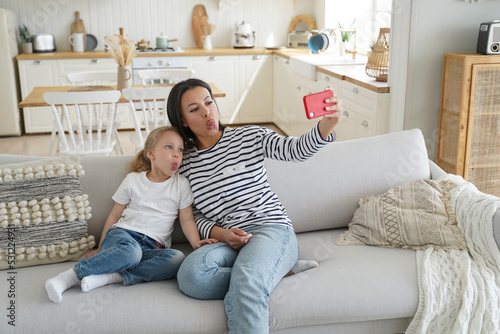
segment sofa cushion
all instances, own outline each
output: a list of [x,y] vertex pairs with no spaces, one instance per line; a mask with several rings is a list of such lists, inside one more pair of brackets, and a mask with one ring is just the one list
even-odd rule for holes
[[[271,294],[269,303],[270,311],[270,329],[323,324],[343,324],[359,322],[392,319],[409,319],[415,314],[418,303],[417,269],[415,251],[411,250],[364,246],[336,246],[335,241],[346,229],[337,229],[321,231],[298,233],[300,252],[299,259],[313,259],[320,263],[318,267],[283,279]],[[396,331],[386,331],[386,333],[404,332],[408,324],[403,322],[403,326]],[[382,332],[374,329],[365,333],[378,333]]]
[[5,165],[0,166],[0,269],[13,269],[22,267],[59,262],[78,259],[95,245],[94,237],[87,234],[87,221],[91,216],[88,196],[82,193],[80,182],[80,177],[85,175],[77,157],[62,157],[49,159]]
[[392,188],[380,196],[371,196],[361,200],[359,208],[355,211],[354,216],[349,226],[349,231],[342,235],[337,242],[340,245],[357,245],[364,244],[377,246],[410,248],[415,250],[424,249],[431,246],[435,248],[463,250],[467,248],[463,233],[457,228],[457,222],[449,201],[449,189],[452,184],[447,180],[438,181],[428,180],[418,180],[396,187]]

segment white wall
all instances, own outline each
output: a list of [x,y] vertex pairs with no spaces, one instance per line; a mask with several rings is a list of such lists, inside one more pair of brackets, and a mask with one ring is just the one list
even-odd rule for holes
[[58,51],[70,50],[70,45],[68,40],[75,11],[80,11],[80,15],[84,22],[87,32],[96,36],[99,44],[97,49],[102,50],[104,38],[107,34],[118,33],[120,26],[134,40],[139,41],[144,38],[155,44],[155,38],[162,32],[170,37],[179,39],[176,45],[186,49],[196,47],[191,32],[191,19],[194,6],[202,3],[207,11],[210,23],[217,25],[212,39],[213,47],[231,47],[234,25],[238,21],[249,21],[256,32],[256,46],[266,46],[285,45],[290,21],[297,15],[306,14],[313,15],[314,0],[157,0],[0,0],[0,7],[12,9],[17,15],[18,23],[28,25],[33,33],[49,33],[55,35]]
[[495,19],[500,19],[500,0],[488,0],[478,3],[468,3],[457,0],[413,0],[410,36],[404,122],[404,129],[419,128],[423,131],[426,140],[430,158],[435,160],[439,120],[439,116],[443,54],[454,52],[475,52],[476,48],[479,26],[481,22],[488,22]]

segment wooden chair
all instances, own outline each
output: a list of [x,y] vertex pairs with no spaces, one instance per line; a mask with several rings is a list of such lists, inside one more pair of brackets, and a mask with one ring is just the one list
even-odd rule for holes
[[[111,70],[109,71],[91,71],[75,72],[67,74],[67,78],[68,82],[75,86],[103,86],[116,85],[117,81],[117,70]],[[122,147],[117,130],[120,126],[119,120],[115,117],[114,130],[114,138],[116,141],[117,148],[123,155],[123,151]],[[51,147],[54,145],[51,143]]]
[[129,107],[132,114],[135,130],[135,138],[131,138],[131,141],[135,144],[137,152],[144,147],[144,141],[152,130],[158,127],[169,125],[169,123],[166,111],[167,99],[172,87],[147,87],[143,88],[125,88],[122,92],[124,96],[129,102]]
[[140,70],[136,71],[137,76],[141,79],[143,84],[166,83],[176,83],[183,80],[191,78],[194,76],[194,70],[188,69],[152,69],[150,70]]
[[117,83],[117,71],[86,71],[84,72],[76,72],[67,74],[67,79],[73,86],[80,85],[112,85]]
[[116,143],[114,123],[117,103],[121,95],[120,91],[114,90],[112,91],[57,92],[51,93],[45,93],[44,98],[47,103],[51,105],[52,111],[54,118],[54,127],[55,131],[52,132],[51,145],[49,154],[52,154],[52,145],[56,133],[59,139],[59,153],[67,155],[108,155],[115,150],[116,154],[122,154]]

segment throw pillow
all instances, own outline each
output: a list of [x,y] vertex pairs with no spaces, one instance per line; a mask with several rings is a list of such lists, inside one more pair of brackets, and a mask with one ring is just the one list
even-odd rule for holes
[[417,180],[391,189],[382,195],[369,197],[360,201],[360,206],[355,212],[347,232],[340,236],[337,241],[337,245],[372,245],[392,248],[397,247],[419,250],[429,247],[440,249],[452,249],[463,250],[467,248],[463,233],[458,229],[455,216],[452,210],[449,200],[449,191],[453,185],[449,180],[438,181],[428,180]]
[[87,234],[87,221],[92,216],[87,194],[82,194],[80,179],[85,173],[76,156],[68,156],[59,158],[41,160],[0,166],[0,270],[67,261],[80,259],[90,249],[95,246],[95,238]]

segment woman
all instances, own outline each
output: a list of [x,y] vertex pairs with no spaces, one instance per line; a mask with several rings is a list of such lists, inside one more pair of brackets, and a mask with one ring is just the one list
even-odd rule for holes
[[182,264],[177,276],[180,288],[186,295],[200,299],[224,299],[229,330],[233,333],[267,333],[269,329],[268,297],[274,288],[298,260],[298,244],[291,222],[277,196],[269,187],[264,166],[264,158],[298,162],[306,160],[335,138],[333,130],[341,118],[341,104],[336,97],[332,98],[338,105],[331,107],[333,113],[322,118],[315,127],[299,138],[281,136],[266,128],[255,126],[248,126],[237,128],[225,128],[220,123],[218,110],[209,85],[199,79],[189,79],[174,86],[168,98],[168,116],[172,125],[178,128],[188,147],[188,151],[179,170],[190,182],[195,200],[195,219],[202,238],[214,238],[223,242],[202,247],[190,254]]

